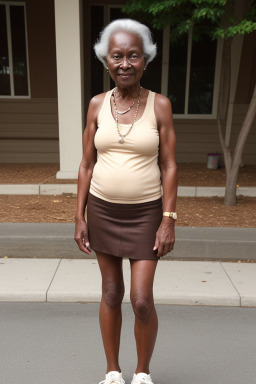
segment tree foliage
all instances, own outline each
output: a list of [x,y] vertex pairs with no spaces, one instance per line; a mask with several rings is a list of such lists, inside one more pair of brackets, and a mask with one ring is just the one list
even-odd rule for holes
[[[242,157],[244,146],[256,115],[256,83],[254,86],[254,91],[246,114],[239,133],[233,153],[232,154],[229,145],[224,139],[223,128],[228,128],[228,112],[232,103],[231,96],[231,46],[236,35],[245,35],[256,31],[256,0],[164,0],[160,1],[156,0],[128,0],[126,6],[122,9],[131,16],[136,17],[157,29],[162,29],[167,26],[170,26],[171,33],[169,38],[173,41],[178,40],[182,35],[187,34],[190,28],[193,27],[193,39],[199,39],[202,33],[208,33],[212,39],[220,38],[224,40],[223,44],[221,73],[217,117],[217,124],[220,141],[223,152],[226,171],[226,188],[224,205],[235,205],[236,199],[236,184],[238,171],[242,161]],[[241,4],[244,11],[239,12]]]
[[128,0],[126,4],[123,8],[124,12],[145,20],[158,30],[170,25],[172,33],[172,39],[178,39],[181,35],[186,34],[191,27],[204,24],[206,22],[212,26],[208,32],[212,39],[219,37],[226,39],[231,38],[238,34],[243,35],[248,34],[256,30],[256,1],[251,1],[251,5],[242,20],[230,14],[224,27],[221,22],[226,13],[227,6],[232,0],[147,0]]

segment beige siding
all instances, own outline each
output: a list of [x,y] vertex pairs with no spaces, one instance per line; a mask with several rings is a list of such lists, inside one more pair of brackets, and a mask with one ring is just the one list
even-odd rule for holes
[[0,100],[0,162],[5,163],[59,163],[58,121],[57,99],[32,99],[30,100]]
[[[20,100],[0,101],[0,162],[5,163],[59,163],[58,123],[57,106],[57,99],[35,99],[33,100]],[[215,120],[180,120],[176,119],[174,122],[177,138],[177,162],[198,162],[207,163],[207,153],[216,151],[221,152],[216,122]],[[243,159],[244,164],[256,164],[256,124],[255,120],[246,143]],[[236,105],[234,109],[234,114],[231,139],[231,148],[234,149],[235,142],[245,115],[248,106],[244,105]]]
[[207,162],[207,153],[216,151],[220,152],[220,147],[216,125],[215,120],[175,120],[174,125],[176,133],[177,141],[177,162],[181,163],[188,162]]
[[[256,164],[256,120],[255,118],[247,139],[244,150],[244,154],[242,160],[244,164]],[[241,104],[237,104],[234,108],[234,116],[232,128],[231,139],[231,149],[234,150],[236,142],[238,136],[248,108],[248,105]]]
[[[183,163],[186,162],[207,162],[207,154],[213,152],[221,152],[221,148],[217,128],[216,120],[180,120],[176,119],[174,123],[177,139],[177,162]],[[245,146],[243,160],[243,164],[256,164],[256,121],[254,121]],[[236,105],[234,108],[234,113],[231,137],[231,150],[234,150],[236,140],[244,119],[248,106],[249,105]]]

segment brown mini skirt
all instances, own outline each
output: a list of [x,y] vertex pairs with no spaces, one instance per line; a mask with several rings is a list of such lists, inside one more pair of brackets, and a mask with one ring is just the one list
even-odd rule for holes
[[162,198],[156,200],[142,203],[128,204],[112,203],[99,198],[89,193],[87,204],[87,213],[88,235],[91,248],[96,252],[100,252],[109,254],[120,257],[132,259],[159,259],[157,256],[157,250],[153,251],[155,240],[157,230],[162,220]]

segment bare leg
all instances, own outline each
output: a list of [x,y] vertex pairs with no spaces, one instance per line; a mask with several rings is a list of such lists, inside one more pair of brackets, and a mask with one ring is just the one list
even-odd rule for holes
[[121,306],[124,293],[124,287],[122,265],[122,258],[102,253],[96,253],[102,277],[102,295],[99,316],[101,331],[107,363],[107,373],[110,371],[121,371],[118,360],[119,352],[122,317]]
[[134,330],[136,342],[138,361],[137,367],[135,373],[143,372],[149,374],[149,365],[156,339],[158,327],[158,319],[154,304],[153,293],[153,283],[155,271],[158,260],[130,260],[131,264],[131,300],[135,316],[135,323]]

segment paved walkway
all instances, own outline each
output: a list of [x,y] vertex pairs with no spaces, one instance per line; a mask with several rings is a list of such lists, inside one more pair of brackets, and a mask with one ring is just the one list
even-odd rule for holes
[[[256,263],[225,262],[226,258],[238,259],[255,259],[256,239],[256,228],[203,228],[176,227],[176,237],[175,250],[160,260],[157,268],[154,289],[156,303],[163,304],[233,306],[249,306],[256,307]],[[101,278],[98,265],[94,253],[89,258],[79,250],[74,240],[74,224],[40,223],[0,223],[0,301],[79,302],[99,302],[101,295]],[[129,261],[124,259],[124,273],[126,290],[125,301],[129,301],[130,272]],[[209,261],[210,258],[215,258],[219,261]],[[188,259],[196,261],[184,261]],[[197,261],[204,259],[208,261]]]
[[[239,263],[199,261],[174,261],[160,260],[156,272],[154,288],[155,303],[162,304],[198,305],[256,307],[256,264],[248,263]],[[99,302],[101,295],[101,277],[97,261],[93,259],[72,259],[0,258],[0,301],[63,302]],[[124,302],[129,302],[130,272],[129,260],[124,260],[124,275],[126,290]]]
[[[53,184],[40,183],[38,184],[0,184],[0,194],[26,194],[51,195],[67,193],[77,194],[77,183]],[[178,186],[178,196],[189,197],[210,197],[215,196],[220,197],[224,197],[225,193],[225,187],[220,187],[186,186]],[[237,196],[241,196],[256,197],[256,187],[237,187]]]

